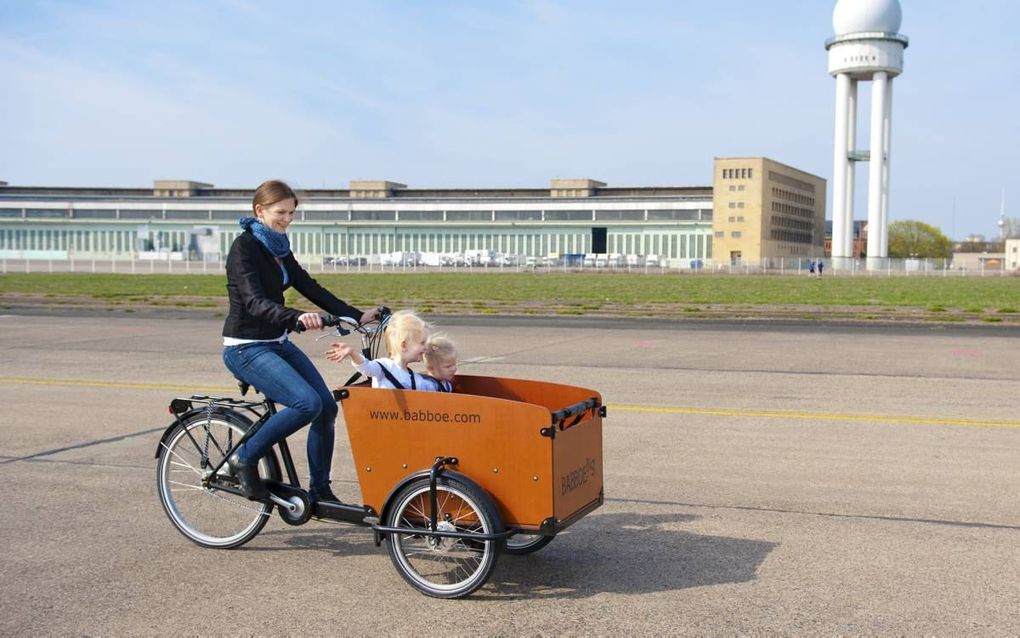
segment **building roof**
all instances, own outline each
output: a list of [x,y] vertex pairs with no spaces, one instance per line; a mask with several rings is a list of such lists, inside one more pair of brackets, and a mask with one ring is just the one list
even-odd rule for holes
[[[177,191],[178,195],[168,195],[165,190],[150,188],[27,186],[10,185],[0,186],[0,197],[15,199],[186,199],[237,199],[250,200],[254,193],[254,188],[220,188],[189,181],[195,187]],[[389,188],[378,190],[379,194],[372,200],[436,200],[544,199],[552,197],[552,190],[548,188]],[[592,187],[583,198],[605,199],[614,198],[664,198],[711,199],[713,191],[712,186],[661,186],[607,187]],[[347,189],[296,189],[302,200],[325,199],[360,199],[367,196],[367,191]],[[160,187],[166,182],[160,180]]]

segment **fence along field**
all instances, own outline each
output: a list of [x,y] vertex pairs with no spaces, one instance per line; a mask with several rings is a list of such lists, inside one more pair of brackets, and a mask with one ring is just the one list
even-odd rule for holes
[[[711,274],[810,274],[810,264],[819,260],[804,258],[766,258],[757,263],[745,262],[737,264],[717,262],[711,259],[661,259],[655,255],[582,254],[549,256],[540,258],[495,253],[482,258],[469,254],[398,253],[366,256],[325,257],[316,260],[298,259],[312,273],[451,272],[473,271],[492,272],[615,272],[653,274],[686,273]],[[206,255],[204,259],[188,259],[184,253],[129,253],[102,257],[78,258],[61,254],[60,258],[16,257],[0,255],[0,273],[120,273],[127,274],[150,273],[184,274],[224,272],[222,254]],[[958,259],[884,259],[868,268],[865,259],[822,260],[825,274],[862,277],[888,276],[954,277],[965,276],[1006,276],[1020,274],[1020,268],[1011,268],[1004,258],[968,260]]]
[[[394,308],[409,307],[431,314],[494,314],[693,318],[723,317],[881,320],[974,321],[1020,325],[1020,277],[949,278],[937,277],[811,277],[805,274],[758,276],[720,274],[712,275],[670,272],[656,276],[623,272],[489,271],[412,272],[327,272],[315,274],[321,283],[355,305],[368,306],[384,302]],[[217,313],[225,309],[225,276],[218,274],[9,273],[0,278],[0,306],[7,308],[26,306],[100,306],[129,311],[145,308],[207,309]],[[301,306],[297,294],[292,291],[289,302]]]

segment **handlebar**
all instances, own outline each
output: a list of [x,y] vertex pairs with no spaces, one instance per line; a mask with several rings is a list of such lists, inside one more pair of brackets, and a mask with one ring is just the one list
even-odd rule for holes
[[[377,359],[383,337],[383,333],[392,315],[391,310],[387,307],[381,306],[376,309],[376,315],[374,321],[365,323],[360,323],[359,319],[344,316],[332,315],[320,315],[324,327],[334,327],[336,336],[344,337],[353,331],[361,335],[362,345],[362,354],[365,359]],[[293,332],[301,332],[305,330],[304,326],[298,321]],[[326,333],[316,338],[316,341],[328,337],[330,333]],[[358,374],[347,383],[351,384]]]
[[[339,336],[344,336],[348,334],[353,330],[362,334],[369,334],[374,331],[370,329],[372,322],[363,324],[357,319],[351,317],[328,314],[329,315],[320,315],[324,327],[335,327]],[[375,322],[378,326],[377,330],[382,328],[385,324],[387,319],[392,313],[388,307],[384,306],[379,306],[377,310]],[[296,320],[293,332],[298,333],[304,332],[306,329],[302,323]],[[343,327],[349,325],[349,329]]]

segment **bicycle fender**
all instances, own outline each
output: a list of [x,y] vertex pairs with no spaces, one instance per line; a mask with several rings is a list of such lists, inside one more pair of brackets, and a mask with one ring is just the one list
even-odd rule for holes
[[178,425],[179,421],[175,420],[165,429],[158,442],[155,451],[154,458],[158,459],[161,451],[173,431]]
[[[380,524],[385,522],[397,494],[405,487],[412,482],[421,479],[429,480],[430,474],[430,470],[426,469],[415,472],[409,475],[400,481],[389,493],[386,498],[381,512],[379,516]],[[444,468],[441,475],[454,478],[475,488],[487,496],[488,492],[481,488],[476,482],[466,475],[462,473]]]

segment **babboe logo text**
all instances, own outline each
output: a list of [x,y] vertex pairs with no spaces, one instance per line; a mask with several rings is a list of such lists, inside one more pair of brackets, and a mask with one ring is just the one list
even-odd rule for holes
[[481,423],[481,414],[439,412],[422,409],[414,409],[412,410],[389,411],[383,410],[370,410],[369,415],[372,420],[417,422],[430,423],[463,423],[470,424]]
[[561,477],[561,495],[565,495],[583,485],[591,480],[595,472],[595,459],[587,458],[584,464]]

